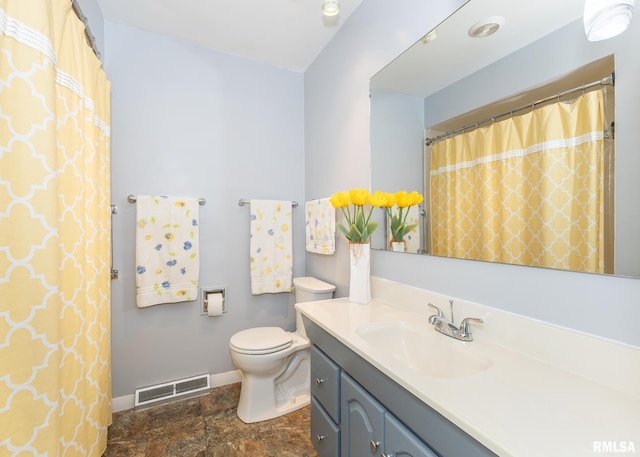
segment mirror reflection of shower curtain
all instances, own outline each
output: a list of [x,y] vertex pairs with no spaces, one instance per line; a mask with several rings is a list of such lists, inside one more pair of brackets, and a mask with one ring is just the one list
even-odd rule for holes
[[605,125],[603,90],[598,88],[567,102],[556,102],[516,116],[442,140],[432,146],[430,166],[430,251],[434,255],[590,272],[608,272],[604,262],[605,230],[605,202],[613,198],[604,190],[613,188],[609,176],[605,181],[605,168],[612,169],[612,161],[606,164],[604,151]]

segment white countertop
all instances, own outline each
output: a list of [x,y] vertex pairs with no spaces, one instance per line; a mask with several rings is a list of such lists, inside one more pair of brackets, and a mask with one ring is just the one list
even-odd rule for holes
[[416,371],[392,355],[371,345],[355,331],[359,326],[377,322],[401,321],[433,328],[427,321],[427,313],[416,313],[395,307],[377,299],[366,305],[351,303],[345,298],[297,304],[297,309],[339,341],[495,453],[501,456],[528,457],[566,457],[608,454],[598,451],[598,446],[619,452],[633,447],[640,456],[640,398],[591,380],[525,354],[494,343],[479,335],[470,343],[461,342],[432,330],[439,339],[435,349],[430,337],[423,350],[445,350],[456,345],[471,345],[469,349],[491,360],[491,367],[481,372],[460,378],[442,378],[427,376]]

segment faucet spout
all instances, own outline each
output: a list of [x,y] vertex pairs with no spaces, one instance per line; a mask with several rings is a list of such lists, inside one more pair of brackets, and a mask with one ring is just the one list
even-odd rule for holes
[[444,316],[442,310],[438,307],[431,303],[426,304],[431,308],[435,309],[437,313],[437,315],[431,315],[428,319],[428,320],[430,324],[435,326],[437,321],[441,319],[443,319]]

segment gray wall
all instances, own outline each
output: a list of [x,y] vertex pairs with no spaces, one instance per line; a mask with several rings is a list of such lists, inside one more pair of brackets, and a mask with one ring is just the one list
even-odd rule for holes
[[[292,329],[296,316],[290,305],[290,294],[251,296],[249,284],[249,206],[240,207],[237,200],[256,198],[304,201],[303,75],[245,59],[209,50],[122,25],[105,22],[106,53],[105,68],[112,83],[112,143],[112,199],[120,211],[113,219],[114,264],[121,276],[112,283],[112,335],[113,397],[129,395],[138,387],[202,373],[220,374],[234,369],[227,344],[233,332],[250,327],[272,325]],[[201,286],[226,285],[229,311],[222,318],[201,317],[199,302],[164,304],[138,310],[135,303],[134,262],[135,205],[127,202],[128,194],[159,194],[204,197],[208,204],[200,208]],[[304,215],[302,206],[294,210],[294,276],[304,272]]]
[[[303,76],[108,22],[104,25],[105,68],[112,84],[112,195],[121,212],[114,217],[114,262],[121,278],[113,282],[112,311],[113,397],[131,394],[137,387],[199,373],[221,373],[234,369],[228,350],[228,338],[239,329],[262,325],[279,325],[291,329],[295,323],[289,295],[250,296],[248,258],[248,208],[236,205],[239,198],[284,198],[301,202],[353,187],[370,186],[369,121],[369,78],[460,5],[463,1],[409,0],[395,4],[391,11],[383,0],[366,0]],[[640,346],[640,336],[635,323],[640,321],[640,281],[619,278],[375,251],[372,260],[372,273],[378,276],[470,300]],[[133,264],[135,206],[125,200],[129,194],[158,193],[207,197],[207,205],[201,208],[201,285],[227,285],[230,311],[222,318],[199,317],[199,305],[193,302],[136,309]],[[294,275],[311,274],[338,285],[338,296],[347,296],[349,275],[346,240],[338,237],[338,251],[334,256],[305,255],[303,235],[304,215],[300,207],[294,213]],[[90,27],[97,36],[101,27],[86,3],[97,6],[94,0],[80,0],[84,13],[91,17]]]
[[[371,186],[373,191],[380,190],[387,192],[412,191],[423,193],[423,175],[424,102],[422,98],[381,89],[371,89],[370,101],[371,137],[371,162],[376,165],[371,168]],[[387,249],[384,226],[386,215],[383,211],[374,211],[372,218],[382,225],[371,237],[371,247],[375,249]]]
[[[443,19],[461,2],[439,2],[435,0],[409,0],[395,4],[392,10],[383,0],[370,0],[362,4],[319,56],[305,75],[305,104],[306,198],[315,198],[353,187],[367,187],[370,179],[368,79]],[[377,276],[461,298],[608,338],[640,346],[640,333],[636,330],[640,317],[640,280],[441,258],[374,251],[372,255],[372,274]],[[343,237],[339,237],[338,250],[334,256],[306,255],[306,272],[338,285],[337,296],[348,295],[348,247]],[[632,123],[639,118],[639,100],[627,118],[616,120],[621,123]],[[633,65],[638,65],[639,48],[631,49]],[[628,172],[637,174],[639,170],[635,167]],[[328,171],[327,164],[334,164]]]

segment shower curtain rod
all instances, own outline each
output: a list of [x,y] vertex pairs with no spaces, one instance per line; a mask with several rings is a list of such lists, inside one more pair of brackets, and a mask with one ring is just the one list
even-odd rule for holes
[[72,7],[75,13],[84,25],[85,29],[85,36],[87,43],[91,48],[98,59],[101,60],[101,53],[97,49],[96,44],[96,40],[93,34],[92,34],[88,25],[88,19],[83,13],[76,0],[72,0]]
[[484,119],[449,131],[432,138],[427,138],[425,141],[426,146],[430,146],[434,143],[449,136],[463,131],[472,127],[477,127],[481,124],[491,121],[495,121],[496,119],[507,115],[511,115],[515,112],[530,108],[534,108],[537,105],[550,101],[554,99],[558,99],[573,92],[582,91],[598,85],[604,85],[606,84],[615,85],[615,73],[612,74],[601,79],[560,93],[535,101]]

